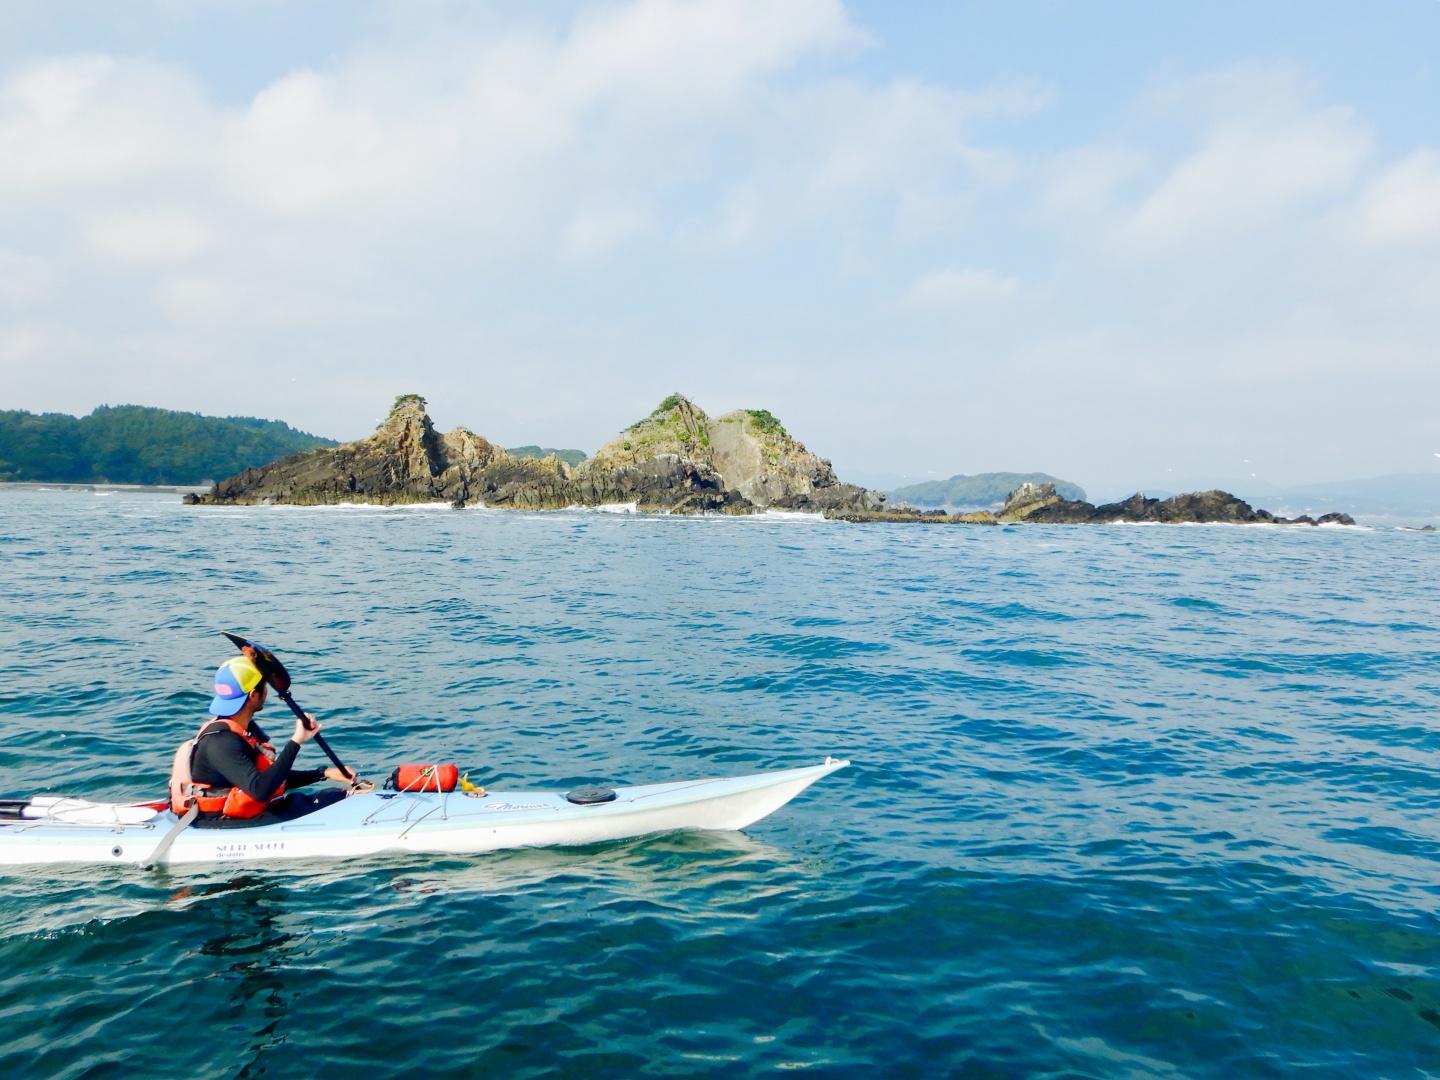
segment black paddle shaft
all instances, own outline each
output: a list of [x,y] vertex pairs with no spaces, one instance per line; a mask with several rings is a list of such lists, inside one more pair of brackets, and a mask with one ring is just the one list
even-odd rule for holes
[[[239,635],[229,632],[221,632],[254,663],[267,684],[273,687],[282,700],[302,723],[307,730],[313,729],[313,723],[293,698],[290,692],[291,681],[288,671],[273,653]],[[313,739],[338,770],[354,778],[359,776],[344,765],[322,736],[318,732]]]
[[[340,771],[353,778],[355,774],[345,766],[327,742],[322,734],[316,733],[314,737],[314,741]],[[308,730],[313,729],[313,723],[296,702],[288,690],[278,691],[280,697]]]

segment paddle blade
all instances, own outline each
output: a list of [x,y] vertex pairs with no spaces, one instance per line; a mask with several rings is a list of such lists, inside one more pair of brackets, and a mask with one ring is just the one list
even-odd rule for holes
[[228,632],[222,632],[244,655],[251,659],[266,681],[278,692],[282,694],[286,693],[291,685],[291,679],[284,665],[267,649],[238,635]]

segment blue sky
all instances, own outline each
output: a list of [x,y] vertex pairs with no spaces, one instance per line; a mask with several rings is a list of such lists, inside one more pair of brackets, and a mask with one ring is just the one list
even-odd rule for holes
[[275,417],[340,439],[365,435],[395,393],[424,392],[441,427],[463,424],[499,442],[594,447],[678,388],[712,411],[767,406],[809,445],[857,479],[1041,468],[1106,493],[1134,487],[1267,486],[1440,468],[1440,3],[840,3],[833,0],[636,0],[612,3],[33,3],[0,7],[0,407],[77,412],[119,401]]

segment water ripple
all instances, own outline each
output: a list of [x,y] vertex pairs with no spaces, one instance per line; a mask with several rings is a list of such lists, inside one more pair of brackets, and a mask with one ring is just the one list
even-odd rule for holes
[[1086,528],[913,529],[806,522],[390,508],[196,510],[159,496],[0,491],[1,790],[7,795],[56,790],[102,798],[159,795],[174,744],[194,731],[229,628],[275,645],[343,754],[381,777],[399,760],[450,757],[488,786],[658,780],[786,766],[841,752],[856,762],[745,834],[668,836],[588,848],[150,875],[109,867],[6,874],[0,899],[0,1074],[49,1076],[686,1076],[1232,1077],[1434,1077],[1440,1056],[1440,846],[1435,751],[1440,748],[1440,547],[1385,530]]

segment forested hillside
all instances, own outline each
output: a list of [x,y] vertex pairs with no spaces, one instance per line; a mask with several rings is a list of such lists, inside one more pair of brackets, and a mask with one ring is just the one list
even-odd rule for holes
[[244,417],[208,417],[190,413],[129,405],[99,407],[83,418],[58,413],[36,414],[16,410],[0,411],[0,480],[85,483],[194,484],[220,479],[288,455],[337,443],[293,429],[283,422]]
[[1026,482],[1055,484],[1057,494],[1068,500],[1084,501],[1086,497],[1084,490],[1076,484],[1042,473],[994,472],[970,475],[956,475],[946,480],[929,482],[907,486],[887,493],[887,497],[893,502],[906,502],[919,506],[945,506],[983,507],[1003,504],[1008,494]]
[[588,456],[584,451],[576,449],[562,449],[532,445],[506,448],[508,453],[518,458],[533,458],[540,459],[553,454],[570,465],[577,466],[583,462]]

